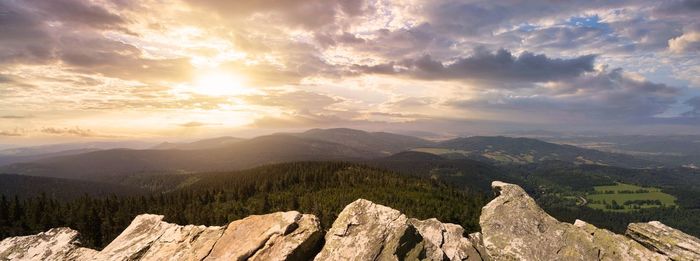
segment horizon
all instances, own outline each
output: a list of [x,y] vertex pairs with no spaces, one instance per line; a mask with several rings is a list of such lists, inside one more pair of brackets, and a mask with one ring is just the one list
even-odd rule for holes
[[22,1],[0,0],[0,147],[99,141],[188,141],[222,136],[251,137],[280,132],[296,132],[316,128],[347,128],[421,136],[452,137],[482,135],[490,136],[539,130],[557,133],[583,133],[653,135],[686,135],[700,133],[700,25],[695,18],[700,12],[699,5],[692,1],[553,2],[549,1],[348,1],[342,0],[256,1],[182,0],[164,4],[157,1],[106,0],[102,1],[60,0]]

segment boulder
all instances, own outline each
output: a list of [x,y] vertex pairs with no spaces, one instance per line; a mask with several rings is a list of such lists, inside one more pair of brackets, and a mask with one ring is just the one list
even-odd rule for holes
[[280,212],[264,215],[255,215],[230,223],[205,260],[287,260],[293,257],[307,257],[314,254],[303,251],[315,249],[320,237],[320,228],[318,220],[313,215],[303,215],[295,211]]
[[673,228],[667,226],[657,221],[653,221],[646,223],[630,223],[626,231],[626,235],[649,248],[666,255],[673,260],[700,260],[700,240],[694,237]]
[[581,222],[576,225],[558,221],[542,210],[536,203],[523,189],[516,185],[495,181],[492,186],[499,196],[483,207],[480,219],[481,232],[485,255],[490,260],[667,260],[667,257],[645,248],[632,240],[626,238]]
[[412,248],[423,240],[415,230],[411,230],[407,224],[408,218],[398,211],[363,199],[359,199],[345,207],[333,224],[326,235],[325,239],[326,243],[320,253],[316,256],[315,260],[386,260],[397,259],[397,255],[405,256],[408,251],[399,254],[399,246],[403,245]]
[[80,247],[77,239],[79,234],[77,231],[64,227],[62,228],[54,228],[36,235],[12,237],[0,241],[0,260],[90,260],[92,255],[94,255],[96,251],[89,249]]
[[148,252],[150,248],[166,231],[177,229],[178,225],[162,222],[163,216],[159,215],[144,214],[136,217],[126,229],[115,239],[94,257],[98,260],[140,260]]
[[398,211],[363,199],[359,199],[345,207],[331,227],[325,237],[326,244],[314,260],[480,260],[480,258],[468,239],[463,237],[463,228],[457,225],[440,223],[437,219],[422,220],[409,219]]
[[458,225],[446,223],[442,223],[433,217],[432,219],[425,220],[409,219],[409,223],[414,226],[425,241],[426,256],[431,260],[481,260],[480,255],[468,238],[463,237],[464,229]]

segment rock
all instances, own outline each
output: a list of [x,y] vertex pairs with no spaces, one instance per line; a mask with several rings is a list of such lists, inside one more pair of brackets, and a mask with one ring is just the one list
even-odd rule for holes
[[435,218],[425,220],[410,219],[409,223],[415,227],[426,242],[425,247],[427,257],[432,260],[482,260],[478,252],[467,238],[463,237],[464,230],[461,226],[447,223],[447,224],[442,223]]
[[326,243],[314,260],[461,260],[481,260],[468,239],[462,236],[463,231],[462,227],[452,224],[444,224],[435,219],[423,220],[409,219],[398,211],[363,199],[359,199],[344,208],[325,237]]
[[646,223],[633,223],[629,224],[625,234],[649,248],[669,256],[673,260],[700,260],[700,241],[699,239],[667,226],[657,221],[653,221]]
[[488,256],[485,254],[486,252],[483,242],[482,234],[480,232],[476,232],[468,235],[468,238],[470,242],[477,252],[483,261],[484,260],[489,261]]
[[175,230],[179,225],[162,222],[163,216],[159,215],[144,214],[136,217],[126,229],[115,239],[101,251],[96,255],[96,259],[101,260],[140,260],[149,250],[152,244],[157,240],[168,230]]
[[321,245],[323,234],[316,216],[293,211],[251,216],[231,222],[226,226],[184,226],[163,222],[163,216],[146,214],[138,216],[117,238],[101,251],[79,247],[77,231],[66,228],[58,228],[30,236],[12,237],[0,241],[0,260],[73,260],[82,261],[107,260],[319,260],[572,260],[700,260],[700,240],[655,221],[647,223],[634,223],[629,225],[626,237],[578,220],[573,224],[558,221],[543,211],[520,186],[494,181],[491,186],[501,194],[484,207],[480,219],[481,231],[464,236],[464,229],[459,225],[443,223],[436,219],[419,220],[407,217],[398,211],[363,199],[359,199],[345,207],[325,236],[325,244]]
[[216,243],[206,260],[286,260],[292,257],[313,255],[311,253],[304,253],[305,249],[314,249],[320,237],[320,228],[318,220],[312,215],[303,215],[295,211],[281,212],[264,215],[255,215],[230,223],[221,237]]
[[598,255],[601,260],[668,260],[668,257],[659,254],[649,250],[642,245],[622,235],[616,234],[604,229],[599,229],[592,225],[580,220],[576,220],[574,226],[581,229],[591,235],[590,239],[594,245],[598,246],[600,250]]
[[188,226],[169,226],[160,237],[151,244],[146,253],[142,256],[141,260],[162,260],[166,257],[172,260],[202,260],[208,256],[215,243],[217,242],[223,233],[224,228],[215,226],[210,227],[202,226],[186,225]]
[[[333,224],[326,235],[325,239],[326,243],[320,253],[316,256],[315,260],[388,260],[395,259],[400,245],[408,245],[409,249],[423,240],[415,231],[411,231],[407,223],[409,219],[398,211],[363,199],[359,199],[345,207]],[[408,251],[399,254],[405,255]]]
[[0,242],[0,260],[89,260],[96,251],[80,247],[77,238],[79,234],[76,230],[65,228],[55,228],[35,235],[14,237],[6,238]]
[[558,221],[544,212],[524,190],[516,185],[495,181],[491,186],[501,195],[483,207],[480,219],[480,225],[482,229],[482,240],[486,257],[491,260],[666,260],[666,257],[647,249],[633,241],[605,230],[595,228],[591,225],[579,221],[578,226]]

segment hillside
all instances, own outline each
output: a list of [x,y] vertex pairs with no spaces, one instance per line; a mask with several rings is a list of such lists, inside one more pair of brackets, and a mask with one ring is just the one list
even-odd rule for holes
[[[0,217],[8,217],[12,220],[0,220],[0,238],[11,236],[37,233],[51,227],[67,226],[81,231],[83,241],[87,246],[100,247],[114,239],[137,214],[144,213],[163,213],[169,222],[181,224],[198,224],[221,225],[254,214],[262,214],[276,211],[297,210],[317,215],[323,228],[329,228],[344,206],[358,198],[365,198],[401,209],[412,216],[420,218],[436,217],[442,220],[459,224],[469,231],[477,231],[479,210],[486,202],[485,194],[460,191],[431,180],[408,177],[384,170],[351,163],[315,162],[301,162],[270,165],[243,171],[206,174],[198,174],[196,181],[169,192],[143,197],[82,198],[60,204],[49,203],[46,198],[34,198],[17,202],[0,202],[5,208],[0,208]],[[40,207],[43,215],[35,216]],[[91,217],[90,222],[86,222],[87,217]]]
[[148,191],[130,186],[66,179],[6,174],[0,174],[0,194],[10,199],[16,196],[22,199],[44,196],[50,199],[62,201],[69,200],[73,200],[86,195],[94,197],[99,197],[111,195],[122,196],[131,196],[144,195]]
[[383,132],[368,132],[359,130],[343,128],[336,128],[334,129],[312,129],[302,133],[292,134],[296,136],[311,139],[321,140],[329,142],[339,143],[346,146],[362,150],[381,153],[386,155],[396,153],[414,148],[429,146],[434,144],[433,142],[415,137]]
[[515,176],[509,175],[508,171],[497,166],[484,162],[467,159],[450,159],[438,156],[434,154],[412,151],[407,151],[387,157],[366,161],[367,164],[395,171],[405,175],[422,177],[440,181],[452,185],[461,189],[486,192],[490,191],[490,185],[492,181],[499,180],[503,180],[511,182],[515,182],[519,181]]
[[200,140],[192,142],[182,143],[176,143],[166,142],[162,143],[150,148],[156,150],[170,150],[174,149],[183,150],[193,150],[210,149],[224,147],[244,140],[246,139],[225,136],[227,137],[220,137]]
[[581,148],[569,145],[561,145],[528,138],[515,138],[499,136],[492,137],[474,136],[476,137],[458,138],[441,142],[431,148],[421,148],[416,150],[444,155],[448,157],[457,158],[463,157],[493,162],[522,164],[552,160],[556,160],[582,164],[608,165],[635,168],[647,168],[661,165],[655,162],[636,158],[632,156]]
[[360,150],[335,143],[296,137],[289,135],[270,135],[239,142],[226,146],[217,148],[200,150],[134,150],[124,149],[106,150],[39,160],[29,163],[21,163],[0,167],[0,172],[38,176],[44,176],[96,180],[102,180],[107,177],[113,176],[139,174],[177,174],[210,171],[219,171],[243,169],[271,163],[311,160],[346,160],[373,157],[379,154]]

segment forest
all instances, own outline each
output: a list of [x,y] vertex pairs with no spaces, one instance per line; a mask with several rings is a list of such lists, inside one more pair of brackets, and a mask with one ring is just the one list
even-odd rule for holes
[[467,232],[479,231],[478,220],[481,207],[489,200],[485,194],[462,191],[433,180],[404,176],[388,171],[352,163],[332,162],[298,162],[272,165],[236,172],[201,174],[197,181],[172,191],[144,196],[124,197],[112,196],[98,197],[86,195],[73,200],[61,201],[42,195],[25,199],[0,197],[0,238],[37,233],[55,227],[66,226],[81,232],[81,242],[88,247],[100,248],[112,241],[131,221],[136,215],[146,213],[165,215],[166,221],[180,224],[223,225],[250,215],[291,210],[318,215],[324,229],[329,228],[343,207],[361,197],[399,210],[408,216],[422,219],[435,217],[444,222],[461,224]]

